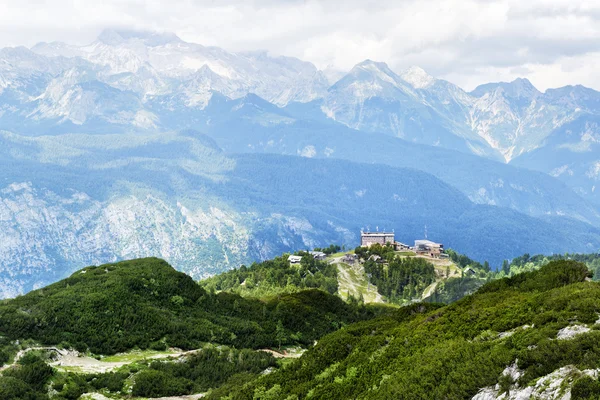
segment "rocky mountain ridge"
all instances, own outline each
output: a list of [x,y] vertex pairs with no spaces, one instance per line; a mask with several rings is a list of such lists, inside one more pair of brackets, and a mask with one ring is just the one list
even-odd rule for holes
[[[525,78],[511,82],[485,84],[468,93],[449,82],[435,78],[416,66],[396,74],[384,63],[365,60],[332,85],[313,64],[289,57],[274,57],[265,52],[230,53],[223,49],[185,42],[173,34],[165,33],[105,30],[91,45],[75,46],[60,42],[40,43],[30,50],[23,48],[3,49],[0,55],[0,90],[18,93],[21,119],[49,119],[59,124],[70,122],[78,126],[97,115],[111,124],[146,129],[162,126],[160,113],[146,105],[150,102],[160,102],[169,110],[176,108],[205,108],[214,91],[231,98],[238,98],[253,93],[278,106],[320,100],[322,112],[328,117],[356,129],[386,133],[421,143],[453,148],[508,162],[542,146],[552,131],[582,116],[597,115],[600,110],[600,93],[580,86],[551,89],[542,94]],[[103,110],[91,112],[109,100],[106,90],[125,98]],[[134,106],[124,110],[122,105],[133,100]],[[116,118],[106,116],[111,110],[120,115]],[[97,80],[101,86],[87,87]]]

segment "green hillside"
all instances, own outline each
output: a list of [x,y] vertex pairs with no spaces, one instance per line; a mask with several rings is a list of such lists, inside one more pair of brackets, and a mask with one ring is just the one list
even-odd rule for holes
[[[1,400],[52,400],[149,398],[203,394],[209,399],[407,399],[490,399],[505,395],[505,399],[530,398],[552,399],[570,395],[572,399],[597,399],[600,395],[600,284],[590,280],[593,274],[585,264],[572,260],[545,260],[525,255],[507,267],[512,277],[491,281],[472,294],[449,305],[419,302],[405,307],[366,306],[326,292],[335,286],[323,284],[334,278],[335,264],[310,260],[291,266],[280,258],[227,273],[202,283],[207,290],[160,259],[148,258],[82,269],[63,281],[0,304],[0,396]],[[399,295],[423,278],[422,287],[432,278],[431,267],[418,259],[408,260],[382,252],[390,260],[379,276],[375,269],[370,277],[381,281],[380,290]],[[451,253],[458,266],[474,264],[468,258]],[[261,294],[264,287],[279,294],[256,298],[249,293]],[[560,256],[595,263],[595,256]],[[517,274],[517,266],[523,264],[537,270]],[[466,283],[478,277],[443,280],[444,285],[459,279]],[[482,275],[485,267],[473,266]],[[247,284],[249,280],[256,280],[256,287]],[[293,281],[299,270],[300,283]],[[381,263],[366,268],[381,268]]]
[[[414,252],[397,252],[388,246],[375,245],[367,248],[358,247],[350,252],[331,253],[323,262],[316,260],[306,252],[297,252],[303,258],[299,264],[289,264],[288,254],[273,259],[234,269],[200,281],[200,285],[207,290],[232,292],[247,297],[265,297],[315,288],[337,295],[345,300],[354,300],[367,303],[387,303],[404,305],[419,301],[440,302],[449,303],[472,293],[486,282],[495,278],[497,274],[479,263],[449,250],[451,258],[439,259],[427,257],[415,257]],[[354,253],[360,258],[354,262],[345,262],[343,255]],[[463,277],[462,270],[468,267],[474,272]],[[378,257],[383,262],[376,262],[373,257]]]
[[[199,348],[207,341],[244,348],[274,347],[283,344],[295,344],[308,345],[323,335],[351,322],[372,317],[375,309],[348,305],[339,298],[319,290],[311,290],[259,300],[224,292],[216,294],[204,290],[191,277],[176,271],[163,260],[149,258],[85,268],[66,279],[44,288],[0,304],[0,334],[10,339],[31,339],[46,345],[62,345],[84,351],[89,349],[92,353],[111,354],[132,349],[175,347],[183,349]],[[278,324],[283,327],[285,340],[275,339]]]
[[283,293],[293,293],[307,289],[320,289],[331,294],[338,292],[338,284],[336,267],[324,261],[318,261],[308,254],[301,251],[302,260],[298,265],[290,264],[287,254],[273,259],[258,263],[253,263],[250,267],[242,266],[201,281],[200,285],[208,290],[233,292],[244,296],[261,297],[276,295]]
[[591,274],[585,265],[572,261],[554,261],[539,270],[488,283],[476,293],[448,306],[418,304],[398,310],[395,314],[351,325],[323,338],[299,360],[278,371],[243,386],[216,392],[208,398],[218,398],[225,393],[233,399],[305,399],[357,398],[364,399],[458,399],[471,398],[484,388],[495,394],[523,389],[563,367],[569,371],[555,393],[573,388],[573,398],[584,398],[585,393],[592,393],[595,400],[600,393],[600,383],[581,371],[600,369],[600,326],[597,322],[600,311],[600,284],[587,281]]

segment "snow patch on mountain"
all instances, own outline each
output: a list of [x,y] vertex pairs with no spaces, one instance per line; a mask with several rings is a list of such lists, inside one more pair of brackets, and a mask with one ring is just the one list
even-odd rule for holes
[[148,129],[157,128],[157,123],[159,119],[156,115],[148,111],[144,110],[139,110],[135,115],[133,119],[133,125],[140,128]]
[[302,157],[311,158],[316,157],[317,153],[315,146],[311,145],[308,145],[303,148],[298,150],[297,154]]
[[[205,67],[221,78],[220,85],[212,86],[208,80],[208,90],[217,90],[229,97],[236,98],[249,93],[254,93],[278,105],[284,105],[292,101],[307,102],[323,96],[328,86],[327,78],[311,64],[291,57],[272,57],[263,52],[231,53],[217,47],[207,47],[183,41],[173,34],[163,34],[144,32],[107,30],[101,34],[97,40],[88,45],[80,47],[57,43],[36,45],[31,50],[47,57],[79,57],[94,65],[102,67],[101,76],[104,82],[112,83],[115,76],[126,74],[137,74],[143,70],[154,71],[158,76],[151,91],[144,91],[144,85],[132,83],[130,89],[142,90],[142,96],[155,93],[177,93],[178,84],[173,85],[167,81],[184,82]],[[204,102],[196,97],[191,99],[193,105]],[[120,87],[124,86],[126,82],[120,81]],[[224,85],[222,80],[230,82]]]
[[591,166],[586,173],[586,176],[591,179],[595,180],[599,180],[600,178],[600,160],[599,160],[595,162],[591,165]]
[[567,174],[571,176],[575,173],[573,171],[568,164],[567,164],[560,167],[553,169],[550,173],[551,176],[555,177],[559,177],[564,174]]
[[411,84],[414,88],[419,89],[424,89],[429,87],[435,83],[436,79],[430,75],[425,71],[421,68],[417,66],[413,66],[400,73],[400,77],[405,81]]

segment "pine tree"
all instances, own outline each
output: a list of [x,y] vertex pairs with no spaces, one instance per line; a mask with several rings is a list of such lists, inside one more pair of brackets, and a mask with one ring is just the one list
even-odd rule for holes
[[287,340],[287,338],[285,330],[283,324],[281,320],[278,320],[276,327],[276,339],[278,343],[278,347],[280,351],[281,348],[281,344]]

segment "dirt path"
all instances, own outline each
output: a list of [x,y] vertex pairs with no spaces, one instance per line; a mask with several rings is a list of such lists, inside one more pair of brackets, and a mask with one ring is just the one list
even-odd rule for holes
[[421,297],[421,300],[423,300],[430,296],[435,290],[439,282],[440,281],[435,281],[424,290]]
[[[194,395],[189,395],[170,397],[152,398],[152,400],[196,400],[201,398],[205,396],[205,394],[196,394]],[[97,393],[86,393],[81,396],[81,400],[111,400],[111,399],[101,394]]]
[[60,357],[55,361],[49,364],[55,367],[63,369],[73,369],[85,373],[103,373],[115,370],[129,363],[127,362],[106,362],[89,357],[80,355],[74,352]]
[[11,364],[7,364],[1,367],[0,368],[0,372],[12,367],[17,364],[22,357],[29,352],[38,350],[45,351],[51,351],[56,353],[59,355],[63,355],[69,353],[65,350],[61,350],[57,348],[53,347],[33,347],[21,350],[16,354],[14,359]]
[[302,356],[302,354],[306,351],[303,349],[299,349],[296,351],[286,351],[280,352],[269,349],[262,349],[258,351],[266,352],[272,355],[273,357],[278,358],[298,358]]
[[50,362],[49,365],[62,369],[86,373],[102,373],[112,371],[133,362],[145,359],[153,359],[180,358],[196,352],[201,351],[201,349],[188,351],[174,350],[168,353],[152,354],[146,355],[142,352],[138,354],[134,352],[122,354],[123,360],[119,361],[105,361],[82,355],[76,351],[70,350],[59,349],[55,347],[31,347],[18,352],[11,364],[0,367],[0,372],[12,367],[28,352],[37,350],[50,351],[56,353],[56,359]]
[[[168,353],[154,354],[145,356],[143,352],[138,354],[134,352],[130,353],[125,353],[121,355],[124,359],[120,361],[105,361],[85,356],[73,351],[65,354],[59,354],[58,359],[49,365],[64,369],[74,369],[79,372],[88,373],[102,373],[112,371],[134,362],[146,359],[150,359],[154,360],[158,359],[175,358],[177,359],[202,350],[202,349],[188,351],[174,350]],[[120,357],[117,355],[110,358]]]

